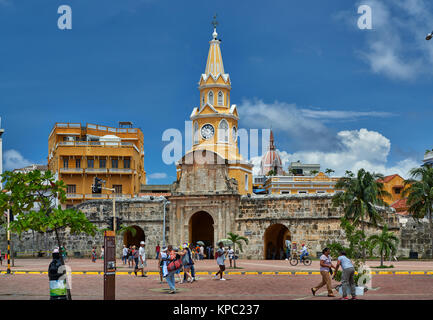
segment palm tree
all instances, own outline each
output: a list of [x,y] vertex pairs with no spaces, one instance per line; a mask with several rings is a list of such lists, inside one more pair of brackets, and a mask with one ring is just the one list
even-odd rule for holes
[[325,172],[329,177],[332,173],[336,172],[332,169],[327,168],[325,171]]
[[[382,220],[381,216],[378,209],[378,206],[386,206],[386,203],[381,199],[388,194],[384,189],[381,179],[383,179],[383,175],[369,172],[361,168],[356,175],[350,171],[346,171],[346,175],[338,180],[335,186],[335,190],[343,190],[344,192],[336,194],[333,198],[333,202],[334,206],[342,206],[344,211],[344,217],[349,220],[352,220],[354,225],[360,224],[362,232],[365,238],[365,231],[366,221],[368,217],[369,222],[376,226],[378,222]],[[365,248],[363,248],[362,253],[364,262],[366,254]]]
[[[433,221],[432,217],[433,195],[433,167],[428,165],[410,170],[410,176],[412,177],[404,182],[405,187],[409,186],[403,191],[403,195],[407,197],[408,212],[412,214],[414,218],[418,219],[427,218],[429,222],[431,233],[433,235]],[[433,257],[433,237],[432,238],[432,259]]]
[[373,250],[377,247],[379,247],[380,256],[381,258],[381,262],[380,266],[383,267],[384,256],[390,255],[396,251],[396,246],[398,242],[398,238],[392,232],[388,232],[388,226],[385,224],[380,234],[373,235],[368,238],[368,241],[370,245],[371,250]]
[[[243,240],[246,243],[244,244],[248,244],[248,239],[245,237],[230,232],[226,235],[228,235],[228,239],[233,243],[233,249],[236,254],[236,248],[235,250],[236,245],[238,245],[241,252],[243,252],[242,243]],[[234,259],[234,267],[236,270],[236,259]]]
[[315,175],[319,173],[319,171],[317,170],[311,170],[310,173],[310,175]]

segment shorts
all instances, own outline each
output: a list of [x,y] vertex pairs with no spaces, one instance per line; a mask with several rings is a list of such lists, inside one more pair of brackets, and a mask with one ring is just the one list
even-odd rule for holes
[[225,265],[219,265],[220,272],[221,271],[225,271]]

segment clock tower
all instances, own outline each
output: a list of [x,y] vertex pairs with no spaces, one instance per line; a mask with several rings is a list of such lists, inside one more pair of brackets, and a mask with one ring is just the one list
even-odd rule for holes
[[[238,193],[243,194],[252,193],[252,165],[243,160],[238,150],[238,123],[239,117],[236,105],[230,105],[231,82],[229,74],[225,73],[220,45],[221,41],[216,30],[217,22],[213,22],[214,29],[211,40],[206,64],[205,71],[201,76],[198,84],[198,88],[200,92],[200,100],[199,107],[195,107],[192,112],[190,118],[193,123],[192,142],[192,148],[187,154],[195,151],[204,150],[214,153],[228,165],[228,178],[235,178],[238,183]],[[178,180],[180,176],[180,168],[178,165]]]

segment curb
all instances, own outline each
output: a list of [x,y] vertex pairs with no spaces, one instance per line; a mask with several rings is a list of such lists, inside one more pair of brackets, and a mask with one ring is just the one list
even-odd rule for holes
[[[313,271],[303,272],[299,271],[277,272],[269,272],[265,271],[261,272],[254,272],[241,271],[237,272],[224,272],[224,274],[231,275],[320,275],[320,272]],[[433,275],[433,271],[373,271],[369,273],[372,275]],[[47,276],[48,272],[32,271],[12,271],[11,274],[21,275],[24,274],[41,275],[43,274]],[[75,272],[71,272],[72,275],[103,275],[105,272],[89,271],[79,271]],[[134,275],[134,272],[128,271],[130,272],[116,272],[116,275]],[[196,275],[212,275],[216,272],[196,272]],[[159,275],[159,272],[146,272],[147,275]],[[3,275],[7,275],[7,271],[1,271],[0,274]],[[183,272],[180,273],[183,274]]]

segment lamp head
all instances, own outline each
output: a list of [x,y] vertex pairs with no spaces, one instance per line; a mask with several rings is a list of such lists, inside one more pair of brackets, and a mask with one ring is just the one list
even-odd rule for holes
[[431,33],[430,33],[426,36],[426,40],[431,40],[433,37],[433,32]]

